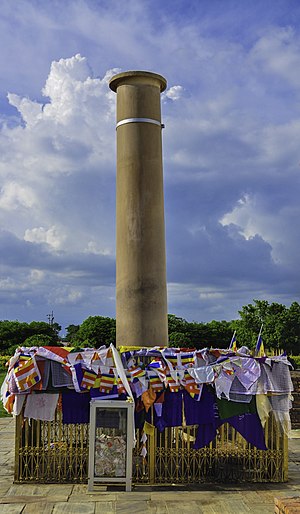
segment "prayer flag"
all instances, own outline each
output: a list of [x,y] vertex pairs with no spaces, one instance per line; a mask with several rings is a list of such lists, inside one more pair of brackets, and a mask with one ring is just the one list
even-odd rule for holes
[[100,358],[97,352],[95,352],[92,358],[92,362],[100,360]]
[[117,382],[117,387],[118,393],[119,395],[123,394],[127,394],[125,387],[120,377],[118,377]]
[[170,356],[165,356],[166,360],[170,362],[174,368],[175,366],[176,368],[178,360],[177,359],[178,356],[176,355],[168,355]]
[[160,359],[157,359],[157,358],[153,360],[147,365],[149,366],[146,366],[150,369],[156,369],[161,367],[161,363]]
[[187,392],[193,396],[196,395],[200,395],[201,393],[200,385],[197,384],[195,380],[188,372],[189,371],[185,371],[184,376],[182,383]]
[[97,376],[97,374],[91,371],[85,370],[83,372],[83,377],[81,383],[81,387],[86,389],[90,389],[91,387],[95,387],[95,383]]
[[44,347],[38,347],[37,351],[37,355],[43,357],[47,359],[53,360],[61,363],[66,364],[68,363],[68,356],[71,350],[71,348],[62,347],[46,346],[42,346]]
[[101,375],[100,382],[100,392],[102,392],[108,394],[111,392],[115,383],[115,377],[113,373],[105,374],[104,373]]
[[191,366],[194,362],[194,353],[188,352],[183,352],[185,353],[181,353],[180,357],[182,365],[186,367]]
[[139,378],[144,377],[146,373],[145,372],[141,367],[134,365],[132,365],[128,370],[132,378]]
[[114,367],[115,365],[113,357],[112,349],[110,348],[108,348],[106,353],[105,362],[105,366],[110,367]]
[[14,369],[15,377],[18,389],[22,392],[27,390],[31,388],[32,386],[36,384],[41,380],[41,376],[35,360],[33,356],[22,364]]
[[180,384],[175,381],[173,377],[169,374],[167,374],[166,377],[168,386],[169,386],[171,392],[178,392],[180,388]]
[[162,382],[158,376],[156,375],[149,375],[149,381],[150,385],[155,392],[159,392],[163,390],[164,387]]

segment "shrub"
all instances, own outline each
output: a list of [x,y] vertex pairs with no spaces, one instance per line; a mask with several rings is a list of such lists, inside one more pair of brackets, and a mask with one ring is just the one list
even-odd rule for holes
[[0,355],[0,370],[4,370],[7,371],[6,363],[9,361],[10,357],[11,356],[4,356]]
[[293,365],[294,369],[300,369],[300,357],[299,355],[297,356],[288,357],[288,359],[291,363]]

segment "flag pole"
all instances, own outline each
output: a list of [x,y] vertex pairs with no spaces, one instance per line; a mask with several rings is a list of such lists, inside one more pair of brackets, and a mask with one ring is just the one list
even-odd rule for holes
[[231,350],[235,352],[237,351],[236,336],[236,330],[235,330],[232,337],[229,347],[229,350]]
[[261,338],[261,335],[263,327],[263,323],[262,322],[258,336],[256,345],[255,350],[255,356],[258,356],[261,349],[262,348],[264,348],[263,345]]
[[263,327],[263,323],[262,322],[260,329],[257,341],[258,343],[260,336],[261,338],[261,335]]
[[231,343],[230,341],[229,349],[231,349],[236,335],[236,330],[235,330],[232,336]]

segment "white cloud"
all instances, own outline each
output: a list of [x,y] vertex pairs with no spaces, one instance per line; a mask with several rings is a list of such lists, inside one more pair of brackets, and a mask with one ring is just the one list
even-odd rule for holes
[[183,93],[183,87],[179,85],[175,85],[165,91],[166,92],[162,95],[162,99],[165,97],[169,98],[169,99],[174,101],[178,100],[182,97]]
[[73,288],[58,288],[53,291],[49,302],[50,304],[61,305],[66,305],[70,304],[70,305],[79,303],[82,299],[83,295],[81,291],[77,289]]
[[298,244],[297,240],[299,231],[298,226],[295,222],[300,216],[300,207],[296,205],[276,208],[276,203],[273,207],[274,211],[269,208],[262,195],[255,195],[245,194],[237,203],[233,209],[222,217],[220,221],[223,226],[235,225],[242,236],[248,241],[258,235],[265,241],[270,244],[273,261],[286,267],[293,266],[297,266],[298,258]]
[[270,29],[265,35],[260,38],[254,46],[251,52],[251,57],[254,62],[258,62],[262,66],[264,73],[268,72],[278,76],[287,81],[294,87],[300,88],[300,79],[298,71],[300,64],[300,44],[299,33],[296,33],[295,29],[290,26],[286,27],[278,27]]
[[32,229],[26,229],[24,236],[24,240],[34,243],[46,243],[55,250],[58,250],[62,248],[66,237],[57,226],[53,226],[46,230],[44,227],[36,227]]
[[18,110],[27,126],[33,125],[38,122],[41,118],[42,110],[42,105],[27,98],[22,98],[17,95],[12,93],[8,93],[7,97],[10,104]]
[[7,181],[1,189],[0,194],[0,209],[3,209],[7,211],[14,211],[25,208],[29,209],[38,203],[33,189],[25,185],[20,184],[15,181]]
[[17,291],[21,288],[25,289],[25,284],[22,285],[10,277],[6,277],[4,278],[0,278],[0,291],[3,292],[12,292]]
[[110,248],[102,248],[94,241],[89,241],[87,247],[84,251],[86,253],[88,253],[98,255],[112,255],[112,252]]
[[[55,250],[61,249],[64,243],[69,251],[76,250],[83,251],[94,236],[92,226],[98,219],[103,217],[107,208],[102,201],[103,182],[112,182],[114,178],[115,158],[115,94],[108,89],[108,81],[117,69],[108,70],[102,78],[94,78],[86,57],[77,54],[72,57],[53,62],[43,91],[46,103],[37,102],[13,93],[8,94],[9,103],[18,109],[24,123],[11,127],[5,125],[0,133],[0,149],[1,153],[0,174],[2,185],[0,196],[1,221],[3,226],[9,226],[10,231],[19,237],[25,236],[26,241],[49,244]],[[103,242],[104,252],[111,253],[114,243],[113,232],[107,223],[99,227],[99,236]],[[94,206],[95,217],[91,224],[91,215],[87,213],[91,205],[91,192],[98,195],[99,202],[95,195]],[[12,209],[16,213],[13,218],[10,214]],[[25,218],[23,214],[24,208],[28,210]],[[86,219],[88,215],[89,221],[87,228]],[[114,212],[113,204],[110,210]]]

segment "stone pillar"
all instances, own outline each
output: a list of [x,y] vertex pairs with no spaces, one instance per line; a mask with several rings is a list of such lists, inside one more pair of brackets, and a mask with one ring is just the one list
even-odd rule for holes
[[117,95],[117,174],[116,197],[116,311],[117,345],[164,346],[168,344],[165,236],[162,156],[160,93],[166,89],[166,80],[161,76],[150,72],[138,71],[129,71],[112,77],[109,86]]

